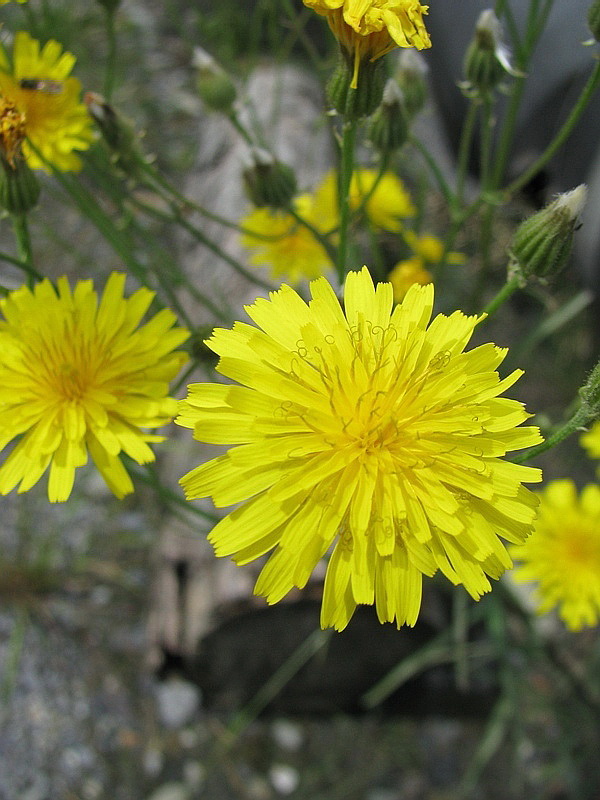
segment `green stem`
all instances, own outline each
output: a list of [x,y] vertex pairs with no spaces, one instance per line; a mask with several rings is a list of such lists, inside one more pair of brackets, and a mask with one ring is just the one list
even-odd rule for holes
[[34,278],[37,274],[33,267],[32,250],[27,218],[25,214],[13,214],[11,216],[16,242],[18,258],[20,262],[26,265],[25,270],[28,276],[28,284],[31,288],[35,282]]
[[106,9],[106,29],[108,49],[106,63],[106,67],[104,79],[104,96],[107,102],[110,104],[114,89],[116,77],[117,49],[116,42],[115,13],[115,9]]
[[357,128],[357,121],[348,121],[343,124],[339,184],[339,201],[340,217],[339,240],[336,264],[339,282],[343,284],[347,268],[348,232],[350,217],[350,203],[349,192],[354,164],[354,152]]
[[446,202],[448,208],[452,208],[455,203],[455,199],[451,189],[435,159],[423,143],[418,138],[410,136],[409,140],[410,144],[420,153],[427,166],[431,172]]
[[290,205],[286,210],[296,221],[299,224],[306,228],[322,246],[333,263],[336,263],[337,250],[331,243],[327,235],[324,234],[319,231],[310,223],[306,220]]
[[455,199],[455,207],[461,208],[463,202],[463,198],[474,134],[479,105],[479,98],[471,98],[469,106],[462,129],[458,154],[457,173]]
[[43,280],[43,276],[29,264],[26,262],[4,253],[0,253],[0,260],[11,264],[24,271],[28,276],[31,282]]
[[587,82],[570,114],[553,140],[535,162],[521,175],[504,190],[508,196],[513,195],[525,186],[553,157],[569,137],[595,92],[600,84],[600,61],[597,61]]
[[590,413],[585,409],[580,407],[576,413],[562,427],[543,442],[529,449],[512,460],[515,463],[520,464],[524,463],[555,446],[577,431],[582,429],[590,420]]
[[510,297],[517,289],[521,287],[521,279],[517,276],[512,276],[505,284],[496,295],[488,304],[482,312],[486,315],[486,319],[489,319]]
[[331,636],[331,630],[325,630],[317,629],[311,633],[266,682],[245,707],[241,709],[228,726],[220,746],[221,751],[230,749],[237,738],[244,730],[266,707],[282,690],[299,671],[306,664],[326,645]]
[[[237,272],[252,283],[268,291],[273,291],[273,286],[259,278],[248,270],[238,261],[223,250],[184,217],[178,207],[170,203],[170,214],[163,211],[132,197],[130,201],[136,206],[150,215],[163,220],[175,222],[214,254],[228,264]],[[217,311],[218,315],[222,317],[222,313]]]

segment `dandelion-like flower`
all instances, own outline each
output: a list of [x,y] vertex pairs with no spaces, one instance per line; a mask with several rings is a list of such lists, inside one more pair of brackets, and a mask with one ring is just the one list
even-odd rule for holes
[[559,480],[551,482],[541,494],[539,514],[533,533],[522,545],[511,547],[511,555],[519,564],[513,573],[517,582],[534,582],[537,586],[535,593],[538,614],[557,608],[561,618],[570,630],[577,631],[586,626],[595,626],[600,619],[600,487],[591,484],[585,487],[578,496],[577,489],[571,480]]
[[72,291],[66,278],[59,279],[57,291],[47,278],[32,289],[22,287],[9,293],[0,303],[4,319],[0,319],[0,450],[17,437],[18,441],[0,468],[0,494],[6,494],[17,486],[20,493],[31,489],[49,467],[48,496],[51,502],[65,501],[71,493],[76,468],[87,463],[88,451],[110,489],[120,498],[133,490],[132,482],[120,459],[121,452],[141,464],[155,460],[149,443],[162,441],[164,437],[144,431],[169,423],[176,412],[176,401],[168,396],[169,384],[188,357],[175,349],[188,337],[188,331],[173,327],[176,320],[172,311],[163,310],[138,327],[155,293],[143,287],[127,299],[123,297],[125,276],[114,272],[109,278],[100,302],[90,280],[79,281]]
[[61,171],[78,170],[81,166],[81,161],[74,151],[86,150],[93,141],[92,121],[80,99],[81,87],[79,80],[70,76],[76,59],[70,52],[63,52],[60,43],[50,39],[41,49],[40,43],[25,32],[15,34],[11,64],[4,52],[0,49],[0,97],[11,107],[15,107],[23,116],[27,139],[23,143],[23,153],[30,168],[47,168],[46,162]]
[[[334,267],[333,263],[322,243],[309,228],[302,224],[289,212],[260,208],[252,211],[242,218],[240,223],[245,232],[241,238],[241,244],[251,252],[249,260],[253,266],[270,268],[271,278],[278,279],[284,277],[294,285],[304,278],[312,279],[324,275]],[[315,199],[311,194],[306,193],[295,197],[294,207],[301,218],[305,220],[318,232],[326,234],[337,224],[333,210],[329,209],[326,217],[318,216],[315,212]]]
[[503,461],[505,453],[532,445],[542,440],[537,427],[517,427],[529,416],[520,402],[500,397],[522,374],[518,370],[501,380],[496,370],[507,352],[489,343],[464,352],[478,319],[458,312],[429,321],[433,305],[433,286],[412,287],[402,304],[394,307],[390,283],[374,287],[367,269],[346,276],[343,311],[329,283],[322,277],[311,284],[312,299],[308,305],[288,285],[245,308],[254,325],[237,322],[231,330],[216,329],[206,344],[220,356],[218,371],[240,385],[192,384],[175,422],[194,431],[195,438],[206,443],[233,445],[228,452],[190,471],[181,481],[187,498],[211,497],[217,508],[241,503],[218,523],[208,536],[218,556],[229,556],[243,565],[275,549],[259,575],[255,591],[274,604],[293,588],[304,586],[318,561],[329,554],[320,624],[342,630],[359,604],[375,604],[379,620],[414,625],[420,609],[422,577],[440,570],[455,585],[462,584],[475,599],[491,588],[487,575],[496,578],[512,563],[500,538],[521,543],[531,529],[538,500],[521,482],[541,480],[540,470]]
[[374,61],[386,54],[396,47],[413,47],[419,50],[430,47],[431,42],[423,21],[423,15],[427,13],[428,7],[415,0],[303,0],[304,4],[319,14],[325,16],[334,35],[338,40],[342,48],[352,60],[354,65],[353,88],[357,86],[360,62],[364,60]]

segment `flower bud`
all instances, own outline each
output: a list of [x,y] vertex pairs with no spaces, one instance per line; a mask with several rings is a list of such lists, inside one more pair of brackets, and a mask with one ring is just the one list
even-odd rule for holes
[[210,54],[206,52],[203,48],[197,47],[194,51],[192,64],[198,69],[196,84],[200,97],[209,109],[221,112],[227,112],[236,100],[237,90],[232,80],[225,70],[217,64]]
[[596,42],[600,42],[600,0],[596,0],[589,8],[587,18],[588,26]]
[[108,14],[113,14],[117,9],[121,3],[121,0],[96,0],[100,5],[104,7]]
[[392,79],[388,79],[384,89],[382,103],[373,116],[369,125],[368,137],[376,148],[384,154],[400,148],[406,141],[408,136],[408,121],[403,99],[403,95],[397,83]]
[[0,156],[0,206],[10,213],[18,215],[28,213],[37,203],[40,192],[40,185],[34,173],[22,157],[15,159],[13,166],[2,156]]
[[506,73],[514,74],[510,63],[508,50],[503,43],[500,22],[491,9],[481,12],[477,22],[474,37],[468,48],[465,56],[464,67],[467,88],[480,94],[484,94],[494,89]]
[[119,113],[113,106],[106,102],[102,95],[92,92],[87,92],[84,97],[84,101],[90,114],[96,123],[106,143],[113,154],[115,163],[124,173],[133,177],[140,177],[140,168],[145,162],[145,158],[138,145],[138,137],[132,124]]
[[269,207],[279,209],[286,209],[297,190],[296,178],[293,170],[287,165],[274,158],[269,152],[259,148],[254,148],[250,153],[251,158],[250,162],[243,171],[243,179],[248,194],[253,204],[258,207]]
[[585,384],[580,388],[579,393],[581,400],[582,411],[587,414],[588,418],[586,423],[599,418],[600,416],[600,362],[598,362],[592,370]]
[[385,69],[381,60],[372,61],[368,60],[360,61],[360,69],[356,72],[351,58],[347,51],[342,50],[340,60],[327,85],[327,96],[333,108],[350,121],[357,120],[372,114],[381,102],[385,81]]
[[559,195],[547,206],[524,221],[517,229],[509,248],[512,262],[510,268],[513,273],[525,279],[531,276],[545,277],[557,274],[566,264],[572,250],[573,238],[579,217],[585,203],[587,190],[583,184],[573,190]]
[[418,113],[422,108],[427,98],[428,90],[426,76],[428,68],[425,61],[418,51],[411,49],[406,49],[401,51],[398,61],[398,67],[395,77],[402,92],[406,114],[411,117]]

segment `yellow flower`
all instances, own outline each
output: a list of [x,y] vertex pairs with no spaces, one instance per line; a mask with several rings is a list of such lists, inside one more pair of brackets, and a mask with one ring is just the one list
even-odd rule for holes
[[532,534],[522,545],[510,548],[512,557],[523,564],[514,571],[514,578],[519,582],[534,582],[538,585],[535,594],[538,605],[537,612],[542,613],[557,607],[561,618],[570,630],[576,631],[586,626],[595,626],[600,618],[600,486],[586,485],[578,498],[576,488],[571,480],[552,481],[541,495],[539,516]]
[[590,458],[600,458],[600,422],[596,422],[592,425],[591,429],[580,437],[580,443],[587,451]]
[[109,279],[100,302],[90,280],[79,281],[72,292],[65,277],[59,280],[57,291],[47,278],[32,289],[21,287],[0,301],[4,321],[0,317],[0,450],[18,436],[19,440],[0,468],[0,494],[6,494],[19,484],[18,492],[30,490],[50,465],[48,496],[51,502],[65,501],[71,493],[76,467],[86,464],[88,451],[110,489],[119,497],[132,491],[132,483],[119,457],[122,451],[139,464],[155,460],[148,443],[162,441],[164,437],[141,430],[160,427],[171,420],[176,410],[176,401],[168,396],[168,385],[186,360],[184,352],[174,350],[189,336],[186,330],[174,328],[175,314],[164,309],[141,327],[137,328],[155,293],[142,287],[127,300],[123,296],[125,276],[114,272]]
[[424,285],[431,283],[434,280],[432,274],[424,267],[422,259],[417,256],[412,257],[398,262],[389,274],[388,278],[393,288],[393,296],[395,302],[401,302],[404,298],[409,289],[413,284]]
[[[432,234],[423,234],[419,235],[412,231],[404,231],[402,235],[414,255],[397,263],[392,269],[388,277],[394,289],[394,300],[399,303],[404,297],[410,286],[414,283],[424,285],[433,281],[433,275],[426,267],[439,265],[444,254],[444,243],[436,236]],[[465,262],[464,254],[457,252],[448,252],[446,256],[446,263],[458,265]]]
[[[286,278],[295,285],[304,278],[312,279],[321,276],[334,266],[324,247],[308,228],[301,224],[288,212],[260,208],[250,212],[239,222],[246,231],[255,231],[256,237],[249,233],[244,233],[241,238],[242,245],[252,252],[250,263],[254,266],[269,266],[272,279]],[[298,214],[320,232],[325,233],[328,229],[323,224],[324,220],[316,216],[314,198],[309,194],[302,194],[295,198],[294,205]]]
[[[377,170],[366,168],[357,168],[352,176],[349,192],[349,204],[352,211],[357,212],[367,198],[364,208],[364,213],[371,224],[379,229],[391,232],[399,232],[402,228],[402,219],[413,217],[416,212],[409,193],[399,178],[392,172],[385,172],[373,190],[379,174]],[[324,230],[330,230],[339,224],[338,201],[338,179],[335,171],[329,171],[321,184],[315,191],[315,211],[314,216],[322,221]]]
[[537,427],[515,427],[529,417],[520,402],[499,397],[522,373],[517,370],[501,381],[496,370],[508,351],[488,343],[463,352],[479,319],[456,312],[449,316],[439,315],[428,325],[433,305],[433,286],[412,287],[403,304],[393,307],[391,284],[379,284],[375,290],[367,268],[346,277],[343,311],[329,283],[322,277],[311,284],[312,301],[307,305],[288,285],[245,308],[254,325],[236,323],[232,330],[216,329],[206,344],[220,356],[218,372],[242,385],[193,384],[175,422],[194,431],[195,438],[206,443],[233,445],[228,452],[190,471],[181,481],[188,499],[210,496],[217,507],[241,504],[222,519],[208,536],[218,556],[230,556],[243,565],[275,549],[258,578],[255,591],[274,604],[295,586],[303,588],[319,559],[329,554],[320,624],[341,630],[348,624],[357,604],[375,604],[380,621],[415,624],[420,608],[422,575],[432,576],[438,569],[455,585],[462,584],[475,599],[491,588],[487,576],[496,578],[512,564],[499,537],[520,543],[531,529],[538,500],[521,482],[541,480],[540,470],[501,460],[506,453],[541,441]]
[[304,4],[319,14],[325,16],[334,35],[338,40],[342,48],[353,61],[353,74],[352,89],[357,87],[360,62],[367,59],[373,61],[383,56],[396,47],[413,47],[419,50],[431,47],[431,42],[423,21],[423,14],[427,13],[428,7],[415,0],[303,0]]
[[34,151],[39,151],[44,159],[55,168],[63,171],[80,169],[82,163],[74,151],[88,149],[93,139],[92,122],[84,104],[80,101],[81,85],[77,78],[69,77],[75,63],[75,56],[63,50],[58,42],[50,40],[40,50],[40,43],[25,32],[15,34],[11,66],[5,54],[0,49],[0,96],[23,115],[27,139],[23,144],[23,153],[30,167],[47,169],[46,163]]

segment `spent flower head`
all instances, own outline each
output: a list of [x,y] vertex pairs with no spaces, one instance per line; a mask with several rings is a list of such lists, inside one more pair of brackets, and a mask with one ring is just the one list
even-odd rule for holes
[[176,317],[170,310],[163,310],[138,327],[155,294],[144,287],[125,299],[123,295],[125,276],[114,272],[109,278],[100,302],[90,280],[80,280],[72,291],[66,278],[59,279],[56,290],[47,278],[32,288],[21,287],[0,300],[0,309],[4,318],[0,320],[0,450],[17,439],[0,468],[0,494],[6,494],[18,486],[19,493],[29,490],[49,468],[48,495],[51,502],[65,501],[71,493],[76,468],[86,464],[89,454],[111,490],[120,498],[134,489],[120,458],[122,452],[141,465],[155,459],[149,444],[165,438],[145,431],[169,423],[176,410],[176,401],[168,396],[169,382],[175,378],[188,356],[174,349],[188,338],[188,331],[173,327]]
[[536,584],[535,595],[538,613],[543,613],[556,608],[562,620],[570,630],[577,631],[584,627],[597,625],[600,618],[600,486],[587,485],[579,495],[572,480],[558,480],[551,483],[540,494],[541,500],[538,518],[532,534],[523,544],[510,548],[511,556],[519,563],[513,574],[516,581]]
[[500,380],[497,369],[508,351],[487,343],[464,352],[478,319],[458,312],[431,320],[434,287],[412,287],[402,304],[394,307],[390,283],[375,287],[366,267],[346,277],[343,308],[325,278],[312,282],[310,304],[287,285],[245,308],[253,324],[237,322],[231,330],[216,328],[207,345],[221,357],[216,370],[236,384],[192,384],[176,421],[192,430],[199,441],[230,446],[228,452],[190,471],[181,481],[188,499],[210,496],[218,508],[240,504],[217,524],[209,536],[218,556],[229,556],[242,565],[273,551],[259,577],[254,591],[275,604],[295,586],[303,588],[320,558],[328,557],[320,624],[342,630],[359,604],[375,604],[379,620],[414,625],[420,609],[422,577],[440,571],[455,585],[462,584],[475,599],[490,589],[489,577],[497,578],[512,564],[501,539],[522,543],[532,527],[538,500],[521,483],[541,480],[540,470],[502,460],[506,453],[541,441],[537,427],[519,427],[529,416],[520,402],[500,397],[521,375],[519,369]]
[[6,103],[12,104],[24,118],[26,138],[22,146],[23,155],[31,168],[48,169],[48,165],[62,171],[78,170],[82,162],[75,152],[88,149],[94,138],[91,119],[85,106],[80,100],[81,86],[79,80],[70,76],[76,60],[71,53],[63,52],[60,43],[50,39],[43,47],[26,32],[15,33],[11,62],[0,49],[0,95]]

